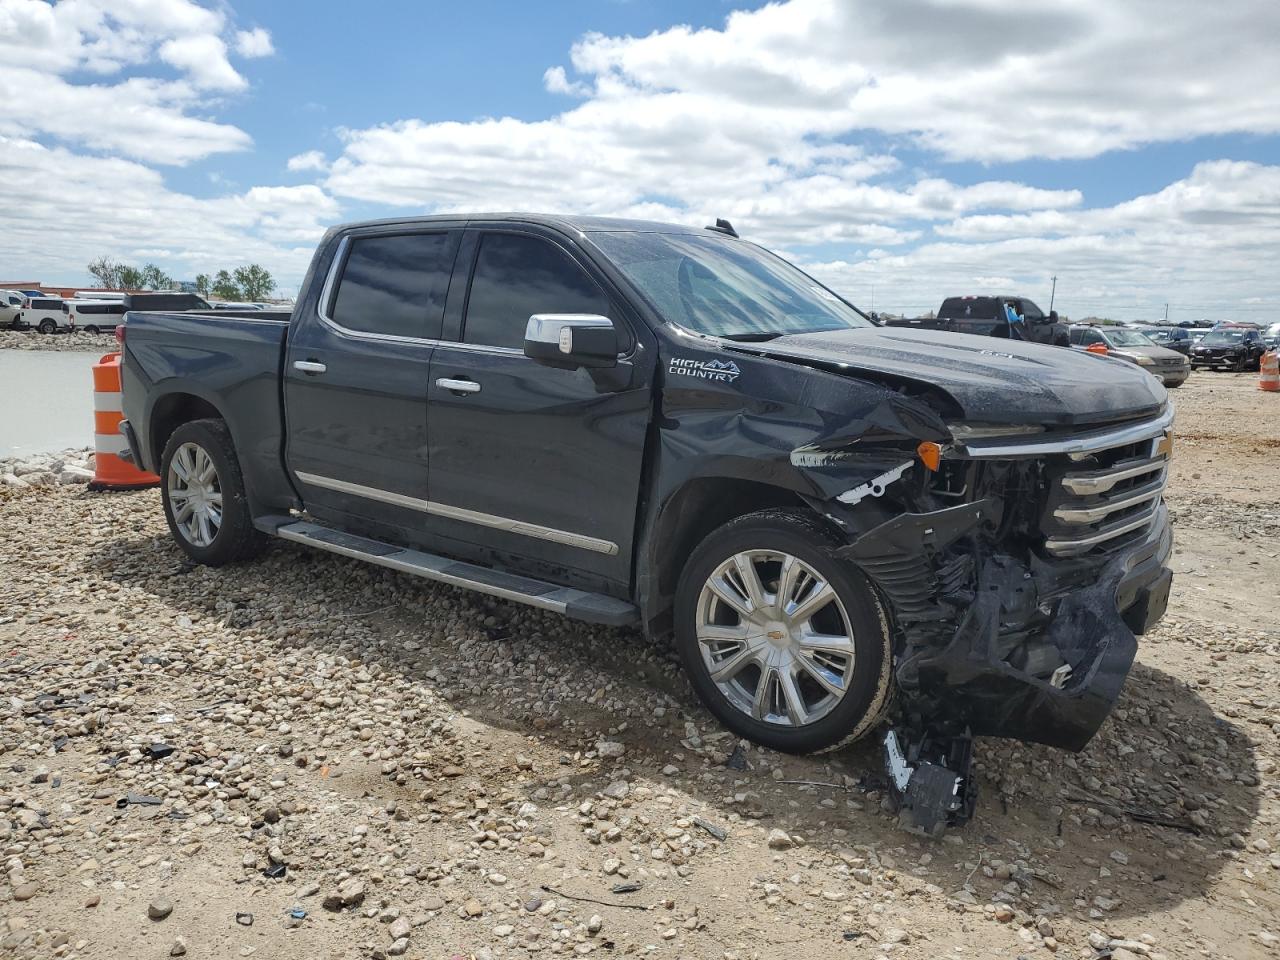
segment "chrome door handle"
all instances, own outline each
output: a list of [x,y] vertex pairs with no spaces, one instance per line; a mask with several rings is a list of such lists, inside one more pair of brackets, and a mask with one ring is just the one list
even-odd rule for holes
[[293,363],[294,368],[302,372],[309,374],[319,374],[327,372],[327,365],[321,362],[300,360]]
[[445,389],[455,392],[472,394],[480,392],[481,388],[480,384],[470,380],[462,379],[440,378],[435,381],[436,386]]

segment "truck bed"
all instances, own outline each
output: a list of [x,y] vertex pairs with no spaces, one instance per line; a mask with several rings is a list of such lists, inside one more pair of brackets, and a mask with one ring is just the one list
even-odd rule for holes
[[[198,313],[130,312],[125,315],[125,362],[122,366],[124,412],[140,439],[167,434],[154,430],[152,424],[203,401],[223,411],[240,455],[242,468],[250,489],[268,494],[289,494],[279,487],[286,482],[282,464],[283,422],[280,390],[289,311],[211,311]],[[157,471],[161,452],[144,440],[141,455],[146,469]]]

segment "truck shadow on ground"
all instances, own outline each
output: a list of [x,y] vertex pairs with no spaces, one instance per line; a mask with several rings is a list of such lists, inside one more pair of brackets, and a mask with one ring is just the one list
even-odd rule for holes
[[[993,860],[1027,861],[1037,876],[1024,880],[1026,897],[1082,914],[1100,897],[1110,918],[1143,914],[1207,894],[1256,819],[1261,798],[1250,739],[1179,678],[1139,663],[1114,716],[1082,755],[992,740],[979,743],[977,769],[982,791],[975,820],[940,843],[907,835],[881,807],[883,776],[878,749],[865,741],[834,754],[794,758],[751,747],[734,756],[735,742],[696,701],[670,649],[635,632],[594,627],[510,603],[286,544],[276,544],[257,562],[216,569],[191,566],[167,537],[138,534],[91,549],[85,573],[157,595],[175,611],[220,620],[232,628],[267,631],[291,646],[359,659],[412,681],[436,686],[473,721],[537,741],[561,756],[560,773],[520,785],[530,797],[540,789],[576,799],[621,777],[687,793],[733,835],[745,833],[744,819],[800,835],[810,849],[836,853],[861,852],[951,894],[969,881],[980,904],[1011,882],[980,869]],[[602,737],[627,744],[625,758],[584,769],[578,759]],[[468,774],[510,788],[511,759],[495,755]]]

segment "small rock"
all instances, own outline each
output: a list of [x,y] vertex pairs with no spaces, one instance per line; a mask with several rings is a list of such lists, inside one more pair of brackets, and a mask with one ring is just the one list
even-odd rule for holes
[[1010,922],[1014,919],[1015,913],[1010,907],[1004,904],[996,905],[994,916],[997,921],[1004,923]]
[[494,927],[492,931],[495,936],[500,938],[504,938],[511,935],[514,931],[514,926],[507,924],[501,924]]
[[462,909],[468,917],[478,917],[484,913],[484,905],[475,899],[471,899],[463,904]]
[[767,836],[767,844],[769,848],[777,850],[787,849],[795,845],[793,840],[785,831],[775,828],[770,830]]
[[589,919],[587,923],[587,929],[588,933],[594,935],[599,933],[603,926],[603,919],[597,914],[593,914]]
[[596,751],[601,758],[612,759],[623,757],[626,748],[624,744],[616,741],[601,740],[596,743]]
[[390,926],[388,931],[392,940],[398,940],[402,938],[406,938],[410,936],[412,929],[411,923],[407,918],[402,916],[393,921]]
[[147,914],[150,919],[154,921],[161,921],[168,917],[173,911],[174,907],[171,901],[164,899],[152,900],[148,907]]
[[175,940],[170,950],[169,955],[174,957],[183,956],[187,953],[187,945],[184,938],[178,936]]
[[32,882],[23,882],[12,889],[12,898],[16,901],[26,901],[32,899],[38,891],[37,883]]
[[402,956],[407,952],[409,945],[409,941],[407,937],[395,941],[387,949],[386,953],[390,956]]

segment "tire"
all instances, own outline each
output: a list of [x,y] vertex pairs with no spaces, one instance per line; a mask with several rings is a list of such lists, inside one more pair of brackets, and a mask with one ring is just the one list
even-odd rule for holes
[[1246,371],[1248,364],[1247,357],[1241,357],[1231,365],[1230,369],[1232,372],[1241,373]]
[[91,334],[96,334],[100,332],[99,327],[92,325],[90,325],[83,328],[84,332]]
[[[242,473],[230,433],[224,421],[217,419],[203,419],[185,423],[176,429],[167,443],[161,460],[162,498],[165,515],[172,537],[192,560],[204,565],[218,566],[255,557],[266,546],[266,537],[253,526]],[[197,468],[205,478],[201,483],[191,480]]]
[[[889,701],[892,661],[887,621],[866,578],[852,565],[834,556],[843,542],[814,515],[792,510],[767,510],[735,519],[710,534],[693,552],[682,573],[675,599],[675,641],[695,691],[715,716],[734,733],[769,748],[790,753],[806,753],[833,748],[863,736],[882,718]],[[744,610],[740,560],[745,557],[763,598],[758,621],[749,621],[724,598],[732,595]],[[777,595],[784,570],[790,570],[792,609],[802,611],[810,601],[820,601],[800,623],[765,605]],[[832,639],[825,650],[806,649],[802,637],[817,633]],[[737,671],[713,680],[712,665],[731,669]],[[831,587],[831,597],[823,602],[821,582]],[[745,641],[727,638],[737,632]],[[796,698],[801,710],[791,709]]]
[[47,335],[51,335],[56,333],[58,329],[58,325],[53,320],[45,319],[40,322],[37,329],[42,334]]
[[1165,386],[1168,389],[1175,389],[1183,385],[1184,381],[1176,381],[1171,383],[1166,383]]

